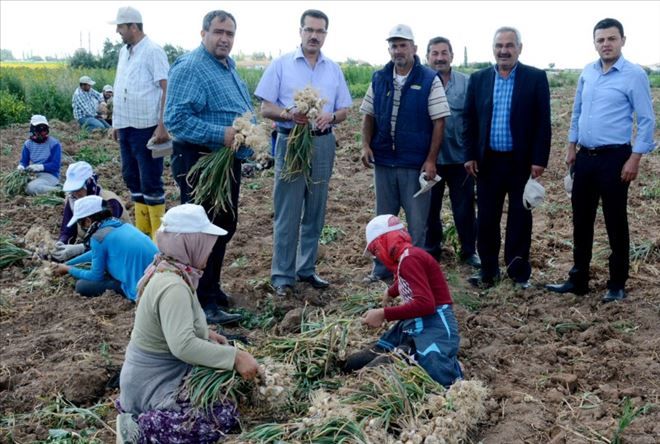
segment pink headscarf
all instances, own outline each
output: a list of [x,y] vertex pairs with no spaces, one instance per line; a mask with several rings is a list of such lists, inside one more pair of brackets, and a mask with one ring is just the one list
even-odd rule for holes
[[155,272],[169,271],[178,274],[184,279],[194,293],[196,290],[209,256],[217,240],[217,236],[204,233],[173,233],[158,230],[156,234],[156,242],[160,252],[155,257],[151,265],[145,270],[145,274],[138,283],[138,295],[139,297]]

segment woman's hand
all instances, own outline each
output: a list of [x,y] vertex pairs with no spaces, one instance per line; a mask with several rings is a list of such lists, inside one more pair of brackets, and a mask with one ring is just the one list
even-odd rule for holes
[[66,275],[69,271],[71,267],[67,265],[63,264],[58,264],[53,266],[53,272],[55,275],[62,276]]
[[222,335],[219,334],[213,330],[209,329],[209,340],[213,342],[215,342],[221,345],[227,345],[228,343],[227,338]]
[[234,368],[244,379],[249,380],[256,378],[258,374],[259,375],[263,374],[263,371],[253,356],[247,352],[239,350],[236,355],[235,359]]

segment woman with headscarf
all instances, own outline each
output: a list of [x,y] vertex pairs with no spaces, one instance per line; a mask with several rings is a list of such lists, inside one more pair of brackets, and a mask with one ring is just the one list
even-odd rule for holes
[[184,378],[194,365],[227,370],[235,369],[243,378],[252,379],[260,372],[260,367],[250,354],[228,345],[226,338],[209,329],[203,311],[196,295],[197,286],[217,237],[228,232],[210,222],[202,206],[185,204],[170,209],[164,216],[156,238],[160,252],[146,271],[138,286],[139,297],[134,326],[127,349],[120,377],[120,395],[117,407],[122,412],[117,419],[118,442],[169,442],[214,443],[239,423],[236,406],[229,402],[217,403],[208,411],[200,411],[191,407],[188,397],[182,389]]
[[75,243],[77,239],[82,239],[85,233],[79,225],[68,226],[73,214],[73,207],[76,200],[88,196],[94,195],[99,196],[106,201],[112,216],[125,222],[130,222],[128,213],[119,197],[111,191],[101,188],[98,182],[98,178],[90,164],[84,161],[79,161],[69,165],[66,172],[66,180],[62,188],[67,194],[64,206],[63,215],[59,237],[52,255],[54,259],[63,262],[84,253],[86,248],[82,243]]
[[[453,303],[447,283],[439,265],[432,256],[422,249],[413,246],[410,235],[397,217],[389,214],[377,216],[366,226],[367,247],[365,251],[376,257],[394,274],[394,282],[384,293],[384,308],[370,309],[363,315],[362,322],[371,328],[379,328],[387,321],[398,321],[378,341],[374,347],[362,351],[348,357],[344,370],[352,371],[383,360],[375,361],[380,354],[398,349],[411,356],[425,369],[434,380],[447,387],[463,376],[457,357],[460,339],[456,320],[452,308]],[[391,300],[397,296],[402,298],[399,306],[388,306]]]

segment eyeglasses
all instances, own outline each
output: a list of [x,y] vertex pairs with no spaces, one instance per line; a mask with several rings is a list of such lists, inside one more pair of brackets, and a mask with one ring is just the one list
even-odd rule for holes
[[327,30],[323,29],[315,29],[307,27],[303,28],[302,29],[303,33],[310,35],[317,34],[323,36],[327,34]]

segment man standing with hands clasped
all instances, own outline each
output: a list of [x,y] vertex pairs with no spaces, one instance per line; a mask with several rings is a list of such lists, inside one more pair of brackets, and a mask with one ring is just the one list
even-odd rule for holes
[[[275,151],[275,181],[273,195],[274,216],[273,255],[271,271],[271,281],[277,295],[281,297],[291,295],[296,280],[309,283],[315,288],[326,288],[330,284],[319,276],[315,271],[319,239],[324,225],[329,182],[334,164],[336,140],[332,130],[333,126],[345,120],[348,109],[352,103],[349,90],[340,67],[321,52],[328,30],[329,18],[320,10],[305,10],[300,18],[300,32],[301,44],[296,50],[277,59],[266,69],[255,91],[255,95],[262,100],[261,108],[263,116],[276,121],[278,134]],[[307,117],[293,108],[294,93],[308,86],[314,87],[325,101],[322,111],[316,119],[311,157],[311,182],[306,184],[304,176],[300,175],[292,180],[285,180],[281,177],[285,159],[288,136],[295,124],[307,124]]]
[[[574,264],[565,283],[545,286],[551,292],[583,295],[588,292],[589,271],[594,233],[594,225],[598,204],[601,198],[604,219],[612,253],[609,257],[609,279],[603,303],[626,298],[625,286],[629,270],[629,229],[627,217],[627,196],[630,182],[637,178],[641,156],[654,150],[654,138],[655,120],[648,78],[643,69],[623,58],[622,49],[626,41],[622,24],[618,20],[608,18],[598,21],[593,30],[594,45],[600,59],[586,66],[580,75],[575,96],[566,161],[567,165],[574,168],[574,178],[571,196],[573,213]],[[637,136],[631,146],[634,113],[637,119]]]
[[500,224],[505,198],[508,194],[508,209],[504,255],[507,274],[519,288],[528,288],[531,269],[529,258],[532,230],[532,213],[523,206],[523,195],[526,184],[530,176],[535,179],[542,175],[548,162],[551,138],[550,101],[549,87],[545,71],[520,63],[518,59],[523,47],[519,31],[511,27],[501,27],[495,33],[493,39],[493,52],[496,62],[496,66],[486,68],[471,75],[465,103],[464,141],[468,158],[465,167],[467,172],[477,179],[477,243],[481,264],[481,273],[468,279],[472,285],[483,288],[493,287],[500,276],[498,261],[501,241]]

